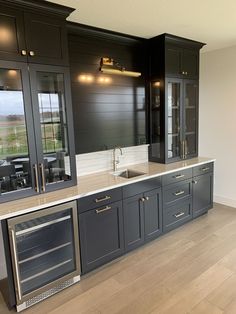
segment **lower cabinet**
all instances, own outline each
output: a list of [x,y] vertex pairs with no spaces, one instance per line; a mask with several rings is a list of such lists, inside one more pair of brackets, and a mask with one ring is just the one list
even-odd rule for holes
[[178,202],[174,205],[163,209],[163,232],[167,232],[176,228],[183,224],[192,219],[192,198],[187,199],[189,200]]
[[129,251],[136,248],[141,245],[145,242],[155,238],[159,236],[162,232],[162,212],[161,193],[161,189],[155,189],[150,191],[133,196],[123,200],[124,226],[124,233],[125,251]]
[[93,209],[82,213],[79,216],[80,241],[82,273],[85,273],[97,267],[102,265],[123,254],[124,250],[123,224],[122,209],[122,202],[120,201],[98,208]]
[[199,176],[193,177],[193,216],[194,218],[199,216],[207,212],[208,210],[209,209],[213,207],[213,173],[211,172],[212,173],[207,173]]

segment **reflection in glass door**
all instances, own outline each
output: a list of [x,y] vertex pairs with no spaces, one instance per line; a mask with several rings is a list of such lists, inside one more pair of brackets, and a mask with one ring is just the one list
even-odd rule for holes
[[[72,178],[71,169],[71,160],[70,156],[71,152],[70,137],[68,133],[68,105],[65,86],[65,76],[64,69],[60,71],[61,68],[51,67],[52,71],[44,71],[42,67],[36,65],[32,73],[33,73],[33,81],[32,92],[34,96],[35,106],[35,120],[37,124],[37,128],[38,132],[37,136],[38,144],[37,142],[39,161],[39,165],[41,176],[41,181],[42,191],[48,188],[55,186],[55,183],[71,182]],[[71,123],[70,125],[72,131]]]
[[181,83],[177,81],[173,80],[168,80],[167,85],[167,107],[168,141],[168,158],[175,158],[180,156],[180,126],[181,120],[180,122],[181,112],[180,107],[181,87]]
[[198,94],[198,85],[196,81],[185,81],[184,86],[184,128],[185,146],[184,144],[185,150],[185,158],[189,156],[194,155],[197,153],[197,122]]
[[[35,162],[29,152],[31,151],[35,152],[34,139],[34,133],[32,127],[32,115],[30,107],[29,98],[26,100],[27,96],[25,93],[29,91],[28,81],[26,80],[27,72],[25,65],[16,64],[15,68],[6,67],[11,63],[5,62],[1,62],[0,65],[0,194],[3,196],[9,196],[10,192],[12,197],[12,192],[31,190],[32,194],[31,162]],[[33,146],[33,151],[29,148]],[[27,137],[30,132],[30,138]],[[30,122],[31,126],[27,126]]]
[[160,89],[160,81],[154,81],[152,82],[151,83],[151,117],[152,121],[151,122],[151,151],[152,157],[156,158],[160,158],[161,154],[160,144],[161,142],[161,110]]

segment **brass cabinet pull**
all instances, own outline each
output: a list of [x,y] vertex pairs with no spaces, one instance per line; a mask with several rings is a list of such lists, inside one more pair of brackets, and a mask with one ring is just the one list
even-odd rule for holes
[[35,56],[35,52],[34,51],[30,51],[29,54],[32,58],[33,57]]
[[34,164],[33,167],[34,172],[35,184],[35,190],[38,194],[39,192],[39,184],[38,171],[37,164]]
[[204,167],[200,170],[205,171],[209,170],[209,167]]
[[185,73],[183,70],[182,72],[183,76]]
[[41,163],[39,165],[41,176],[42,187],[42,191],[45,192],[46,188],[46,183],[44,169],[44,165],[45,164]]
[[96,198],[95,201],[97,203],[111,199],[111,196],[104,196],[106,197]]
[[181,212],[174,215],[177,219],[178,218],[184,215],[185,213],[186,212]]
[[149,199],[148,195],[147,197],[144,197],[144,198],[147,202]]
[[181,174],[173,176],[173,178],[177,179],[182,178],[186,175],[183,174]]
[[13,257],[14,263],[14,269],[13,269],[16,279],[16,293],[17,291],[19,302],[22,298],[22,295],[21,288],[19,272],[17,256],[16,247],[15,235],[14,230],[10,230],[12,242]]
[[192,182],[193,184],[197,184],[199,182],[197,180],[193,180]]
[[143,197],[139,199],[141,200],[140,201],[144,202],[145,200],[145,198]]
[[181,195],[185,193],[186,192],[182,190],[182,191],[175,192],[174,195],[177,196]]
[[27,51],[26,50],[22,50],[21,53],[22,56],[26,56],[27,55]]
[[96,213],[99,214],[106,211],[110,210],[112,208],[110,206],[106,206],[105,208],[100,209],[96,209]]

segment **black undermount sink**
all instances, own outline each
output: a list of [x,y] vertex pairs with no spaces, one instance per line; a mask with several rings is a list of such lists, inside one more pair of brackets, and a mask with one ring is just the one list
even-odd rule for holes
[[123,178],[127,178],[127,179],[139,176],[146,174],[145,173],[132,170],[128,169],[124,169],[126,170],[123,170],[111,173],[115,176],[118,176]]

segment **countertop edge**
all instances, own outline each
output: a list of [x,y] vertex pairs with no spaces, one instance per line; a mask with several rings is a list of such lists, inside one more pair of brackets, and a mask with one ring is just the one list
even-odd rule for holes
[[[111,189],[117,188],[131,184],[154,178],[168,174],[174,172],[185,169],[191,168],[202,165],[207,163],[214,162],[217,160],[213,158],[210,158],[205,161],[199,162],[195,164],[188,165],[165,171],[150,175],[144,175],[134,178],[128,180],[124,179],[126,181],[112,185],[108,187],[104,187],[84,193],[78,194],[65,198],[38,205],[33,207],[29,207],[18,211],[6,214],[1,215],[1,212],[0,215],[0,221],[3,220],[13,218],[13,217],[21,215],[30,213],[35,211],[44,209],[48,207],[55,206],[64,203],[76,200],[80,198],[98,193]],[[137,164],[129,165],[129,169],[133,167],[138,166]],[[11,202],[6,202],[8,203],[3,203],[10,205]],[[100,173],[95,173],[96,176]]]

